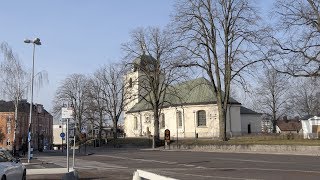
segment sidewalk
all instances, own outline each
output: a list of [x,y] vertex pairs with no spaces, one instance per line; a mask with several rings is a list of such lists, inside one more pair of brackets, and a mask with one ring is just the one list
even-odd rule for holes
[[48,162],[44,162],[39,159],[36,157],[32,159],[31,160],[29,164],[27,158],[23,157],[24,158],[20,158],[20,159],[22,163],[26,167],[27,179],[59,179],[61,180],[63,176],[67,171],[67,169],[52,163]]

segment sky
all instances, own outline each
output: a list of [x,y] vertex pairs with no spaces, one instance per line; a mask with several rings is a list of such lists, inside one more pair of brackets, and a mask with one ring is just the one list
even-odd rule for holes
[[[36,47],[35,58],[35,74],[43,70],[47,72],[49,82],[45,84],[39,89],[35,89],[34,94],[34,103],[43,104],[45,108],[50,112],[52,108],[52,101],[58,86],[69,74],[78,73],[89,75],[101,66],[108,63],[120,61],[124,55],[121,50],[121,44],[130,41],[130,32],[136,28],[141,27],[156,26],[163,27],[170,23],[170,16],[174,11],[174,0],[67,0],[31,0],[25,1],[11,0],[1,2],[0,9],[1,28],[0,29],[0,42],[7,42],[23,63],[30,71],[32,67],[32,45],[23,43],[25,38],[32,39],[37,37],[41,39],[42,45]],[[260,1],[256,0],[258,7],[262,7],[263,16],[265,16],[267,11],[272,5],[273,0]]]

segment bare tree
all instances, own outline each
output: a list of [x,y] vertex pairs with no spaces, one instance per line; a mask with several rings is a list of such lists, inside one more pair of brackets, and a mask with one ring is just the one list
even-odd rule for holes
[[108,117],[112,120],[113,126],[113,136],[115,140],[118,137],[117,132],[118,126],[118,122],[122,113],[125,103],[125,98],[128,96],[125,96],[125,84],[123,80],[124,70],[124,66],[119,64],[110,64],[103,67],[99,69],[94,73],[94,76],[96,83],[94,83],[100,85],[95,88],[100,88],[97,93],[99,93],[99,97],[105,109],[101,109],[100,113],[105,112]]
[[319,87],[320,83],[319,79],[301,78],[299,78],[294,80],[294,84],[295,84],[290,92],[290,99],[291,109],[293,109],[299,116],[314,115],[319,115],[320,113],[320,91]]
[[229,103],[231,81],[236,80],[240,82],[244,80],[239,74],[253,64],[264,60],[264,56],[259,46],[263,41],[262,37],[266,34],[265,29],[261,29],[259,24],[260,20],[255,9],[248,0],[181,0],[176,4],[177,10],[174,21],[177,26],[178,33],[182,35],[182,40],[187,44],[183,47],[190,53],[191,58],[191,62],[180,65],[185,67],[196,66],[206,72],[214,89],[214,93],[217,99],[217,103],[219,115],[219,136],[223,141],[227,140],[226,133],[226,114]]
[[278,18],[277,21],[276,32],[273,36],[273,41],[274,49],[273,47],[274,58],[277,58],[281,64],[279,71],[285,73],[295,76],[311,77],[320,75],[320,61],[319,57],[320,53],[319,47],[320,47],[320,1],[318,0],[277,0],[275,11],[273,14],[276,14]]
[[29,86],[28,82],[27,75],[28,74],[17,57],[7,43],[2,43],[0,47],[1,50],[4,56],[4,60],[1,64],[0,68],[1,80],[1,90],[5,97],[6,97],[10,100],[13,101],[15,114],[14,113],[15,121],[14,126],[13,145],[13,149],[15,152],[17,127],[19,123],[18,120],[18,106],[19,102],[27,93],[27,87]]
[[58,88],[56,92],[55,98],[53,102],[54,106],[54,111],[56,114],[61,112],[61,109],[63,105],[63,103],[69,103],[73,106],[74,114],[74,119],[77,126],[75,134],[79,135],[83,125],[85,124],[85,120],[84,119],[85,115],[87,98],[86,93],[88,89],[88,81],[86,76],[81,74],[71,74],[64,80]]
[[290,88],[289,83],[289,77],[276,71],[275,69],[268,69],[257,79],[258,85],[255,91],[257,91],[253,94],[255,101],[255,105],[259,108],[261,112],[271,115],[272,119],[273,127],[273,133],[276,133],[276,128],[277,122],[281,117],[287,113],[287,108],[289,101],[288,97],[288,93]]
[[[177,63],[179,57],[175,57],[176,47],[175,39],[172,35],[169,30],[161,30],[159,28],[151,27],[147,28],[139,28],[132,32],[130,42],[123,45],[124,52],[127,52],[127,58],[132,59],[137,56],[140,62],[134,62],[132,65],[134,70],[142,71],[140,79],[141,90],[145,93],[140,93],[138,99],[145,101],[152,110],[154,119],[153,120],[154,131],[153,134],[153,142],[152,147],[154,148],[158,145],[159,139],[159,119],[162,108],[166,102],[165,99],[168,87],[180,77],[178,74],[179,72],[177,69],[173,68]],[[133,80],[134,82],[138,80]]]
[[101,133],[103,128],[103,124],[105,119],[105,114],[106,106],[101,97],[102,96],[102,92],[103,84],[94,76],[89,78],[88,85],[88,91],[86,92],[87,98],[87,109],[85,113],[86,118],[89,120],[92,126],[92,135],[96,125],[98,125],[99,131],[98,140],[99,138],[99,143],[101,143],[102,135]]
[[[0,70],[1,78],[0,76],[1,92],[3,93],[4,97],[8,99],[13,102],[15,111],[15,122],[14,127],[13,146],[15,149],[16,141],[16,130],[19,125],[18,118],[18,108],[19,102],[23,97],[27,95],[28,89],[31,85],[29,77],[31,73],[28,73],[25,68],[20,61],[17,55],[13,52],[11,48],[7,43],[3,42],[0,46],[0,49],[3,54],[4,61],[1,63]],[[39,88],[44,84],[42,83],[47,81],[47,74],[44,70],[35,75],[35,85]]]

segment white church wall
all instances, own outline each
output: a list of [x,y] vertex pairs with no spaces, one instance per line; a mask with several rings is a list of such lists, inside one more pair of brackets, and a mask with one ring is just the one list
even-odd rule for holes
[[251,133],[258,133],[262,132],[261,119],[261,115],[259,114],[241,114],[241,127],[243,135],[248,133],[248,125],[250,124],[251,129]]
[[[197,133],[199,138],[210,138],[219,136],[219,129],[218,118],[217,105],[210,105],[194,105],[165,108],[161,112],[165,114],[165,127],[160,127],[159,130],[160,134],[160,138],[163,138],[165,129],[169,129],[171,133],[171,138],[176,139],[177,137],[182,138],[194,138]],[[125,114],[125,132],[127,137],[131,137],[148,136],[148,129],[152,135],[154,131],[153,126],[153,113],[150,111],[144,111],[144,112]],[[203,109],[206,113],[206,126],[198,126],[197,119],[197,112]],[[182,115],[182,126],[178,126],[177,115],[177,111],[181,111]],[[135,116],[137,119],[137,126],[135,129]]]
[[228,107],[226,118],[226,128],[227,136],[241,135],[241,126],[240,109],[240,105],[232,105],[229,109]]

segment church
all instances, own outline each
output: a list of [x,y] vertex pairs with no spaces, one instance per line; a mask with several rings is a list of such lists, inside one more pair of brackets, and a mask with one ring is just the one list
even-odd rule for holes
[[[164,138],[164,131],[169,128],[171,139],[182,138],[219,138],[219,130],[218,109],[213,89],[213,87],[207,79],[202,77],[173,85],[175,94],[170,93],[166,94],[165,101],[170,103],[165,103],[161,111],[159,122],[159,128],[160,138]],[[146,95],[143,84],[144,71],[138,68],[152,63],[153,59],[151,56],[143,55],[133,60],[133,70],[127,73],[124,78],[129,84],[125,94],[135,98],[125,105],[124,110],[124,130],[127,137],[148,137],[153,134],[154,130],[153,123],[153,112],[150,105],[142,96]],[[262,131],[261,120],[261,114],[253,111],[244,107],[238,102],[231,97],[227,113],[226,131],[228,136],[236,136],[253,133],[258,133]]]

